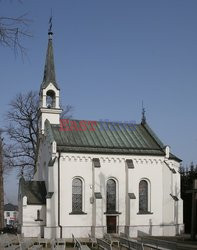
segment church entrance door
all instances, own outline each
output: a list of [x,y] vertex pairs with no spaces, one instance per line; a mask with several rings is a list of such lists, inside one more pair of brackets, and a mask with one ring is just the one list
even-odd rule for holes
[[116,223],[116,216],[108,216],[106,217],[107,219],[107,233],[116,233],[117,232],[116,227],[117,229],[116,225],[117,221]]

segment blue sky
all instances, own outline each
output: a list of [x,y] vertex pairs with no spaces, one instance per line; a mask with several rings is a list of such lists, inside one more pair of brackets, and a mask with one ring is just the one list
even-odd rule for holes
[[[0,1],[0,16],[15,17],[27,13],[32,22],[29,28],[33,34],[32,38],[23,40],[23,44],[27,48],[28,56],[23,62],[20,57],[15,58],[12,50],[0,46],[1,63],[0,68],[2,94],[0,100],[0,126],[4,127],[4,116],[10,101],[17,93],[32,90],[38,90],[42,80],[47,43],[48,20],[52,9],[53,15],[54,49],[57,81],[61,89],[61,103],[74,106],[73,117],[78,119],[132,121],[140,122],[142,99],[146,110],[147,122],[164,143],[170,145],[173,153],[182,159],[184,164],[188,165],[191,161],[197,163],[197,136],[196,132],[197,122],[196,110],[197,76],[197,0],[191,0],[95,0],[31,0],[20,3],[20,1]],[[15,200],[12,190],[16,188],[14,174],[6,180],[6,195],[10,201]],[[14,185],[7,185],[12,181]]]

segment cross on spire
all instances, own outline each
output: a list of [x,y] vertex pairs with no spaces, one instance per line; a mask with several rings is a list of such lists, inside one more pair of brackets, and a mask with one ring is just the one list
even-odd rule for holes
[[53,19],[52,14],[52,9],[51,11],[51,15],[49,19],[49,25],[48,34],[51,39],[53,34],[52,29],[52,17]]
[[146,112],[143,104],[143,100],[142,102],[142,118],[141,122],[142,124],[146,124],[146,119],[145,112]]

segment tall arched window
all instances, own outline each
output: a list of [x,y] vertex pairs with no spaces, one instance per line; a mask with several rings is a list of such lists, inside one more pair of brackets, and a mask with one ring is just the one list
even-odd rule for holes
[[72,212],[74,213],[78,213],[82,212],[82,180],[78,178],[74,178],[76,179],[73,179],[72,184]]
[[140,213],[144,213],[148,212],[148,182],[145,180],[141,180],[139,184],[139,211]]
[[109,179],[107,182],[107,212],[110,213],[115,212],[116,210],[116,183],[113,179]]

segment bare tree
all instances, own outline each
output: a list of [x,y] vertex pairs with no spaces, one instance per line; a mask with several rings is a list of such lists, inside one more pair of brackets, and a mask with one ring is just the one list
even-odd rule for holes
[[2,142],[1,133],[0,136],[0,195],[1,193],[0,198],[0,230],[2,230],[4,226],[4,194],[3,196],[4,192],[3,179],[3,161],[2,150],[3,152],[2,147]]
[[0,45],[8,47],[14,50],[15,56],[19,51],[23,57],[24,53],[25,55],[26,50],[24,46],[22,45],[22,41],[20,41],[26,37],[31,37],[31,34],[28,29],[30,21],[26,16],[28,16],[25,14],[18,17],[0,17]]
[[[26,54],[26,50],[21,40],[25,38],[26,37],[31,37],[31,35],[28,29],[30,21],[30,20],[26,18],[26,15],[22,15],[18,17],[6,17],[0,16],[0,45],[3,46],[13,49],[15,56],[16,56],[19,51],[22,57]],[[10,151],[10,147],[8,147],[8,148],[3,145],[3,141],[1,137],[1,130],[0,132],[0,229],[2,229],[4,224],[4,195],[3,178],[3,174],[5,174],[8,170],[11,165],[10,163],[13,162],[12,157],[5,157],[9,155],[8,154],[13,156],[14,155],[13,151]]]
[[[19,167],[27,177],[31,177],[35,169],[35,165],[37,157],[38,145],[38,123],[39,101],[39,97],[37,92],[30,91],[25,94],[18,94],[10,103],[10,108],[6,115],[8,121],[8,125],[7,129],[11,142],[11,144],[6,147],[5,151],[5,158],[7,162],[6,164],[12,167]],[[63,110],[62,115],[69,118],[71,117],[72,107],[68,104]]]

